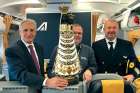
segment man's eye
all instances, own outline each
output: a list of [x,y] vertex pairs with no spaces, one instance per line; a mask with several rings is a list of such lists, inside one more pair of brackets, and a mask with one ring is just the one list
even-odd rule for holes
[[26,29],[22,30],[25,32],[29,31],[33,32],[35,30],[33,29]]
[[111,27],[108,27],[108,29],[111,29]]
[[32,32],[35,30],[31,29],[29,30]]
[[29,30],[27,29],[22,30],[26,32]]
[[75,33],[73,34],[78,34],[79,35],[83,33],[78,32],[80,33]]
[[116,27],[113,27],[113,29],[116,29]]

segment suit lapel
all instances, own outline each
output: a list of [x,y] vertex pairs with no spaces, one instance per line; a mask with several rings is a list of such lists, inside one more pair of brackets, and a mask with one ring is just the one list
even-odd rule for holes
[[[21,40],[20,39],[17,43],[20,47],[22,49],[23,55],[25,55],[26,60],[28,60],[27,64],[30,64],[33,66],[33,70],[34,68],[37,73],[37,70],[31,55],[30,54],[27,48]],[[29,63],[29,62],[30,62],[31,63]]]
[[[108,50],[107,44],[105,39],[103,39],[102,43],[103,41],[103,46],[104,50],[106,53],[107,55],[109,52],[109,48]],[[119,43],[119,39],[117,39],[116,44],[114,50],[114,54],[118,54],[119,53],[115,53],[118,52],[120,41]]]
[[106,41],[104,38],[102,42],[103,42],[103,49],[105,53],[106,54],[110,53],[109,52]]
[[29,60],[30,58],[32,60],[31,56],[27,48],[21,40],[20,39],[17,43],[20,47],[24,53],[24,55],[25,53]]
[[119,47],[120,43],[118,39],[117,38],[116,45],[114,51],[115,54],[120,54],[118,53],[119,51]]

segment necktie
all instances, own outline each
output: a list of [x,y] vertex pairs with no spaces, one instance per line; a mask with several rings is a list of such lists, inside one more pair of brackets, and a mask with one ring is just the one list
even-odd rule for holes
[[113,50],[113,42],[108,42],[110,45],[110,49],[109,49],[111,53]]
[[29,47],[31,56],[32,56],[34,62],[37,70],[38,74],[40,74],[40,68],[39,63],[35,54],[35,52],[32,45],[27,46]]

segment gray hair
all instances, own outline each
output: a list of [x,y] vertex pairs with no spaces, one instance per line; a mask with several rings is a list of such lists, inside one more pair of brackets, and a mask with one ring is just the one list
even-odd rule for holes
[[115,23],[118,27],[119,29],[119,23],[114,19],[109,18],[106,20],[105,21],[103,25],[103,30],[105,28],[106,22],[108,22]]
[[32,23],[35,27],[36,30],[37,26],[36,22],[32,19],[27,19],[25,20],[24,20],[20,23],[19,28],[19,32],[21,30],[22,26],[22,24],[28,22]]
[[108,17],[107,21],[106,19],[104,24],[109,21],[110,22],[118,24],[118,22],[114,19],[109,19]]

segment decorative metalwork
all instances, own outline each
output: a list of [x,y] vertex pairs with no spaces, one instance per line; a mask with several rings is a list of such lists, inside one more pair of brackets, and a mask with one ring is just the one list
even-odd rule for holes
[[54,71],[56,75],[62,77],[66,79],[71,83],[72,80],[75,84],[75,80],[77,80],[77,78],[74,78],[79,74],[80,70],[80,62],[79,57],[77,53],[76,46],[74,42],[74,32],[71,30],[72,26],[73,17],[72,14],[68,14],[67,11],[68,11],[68,7],[64,6],[63,8],[61,5],[60,10],[62,14],[61,17],[60,31],[59,42],[57,50],[57,52],[55,60]]

